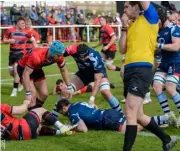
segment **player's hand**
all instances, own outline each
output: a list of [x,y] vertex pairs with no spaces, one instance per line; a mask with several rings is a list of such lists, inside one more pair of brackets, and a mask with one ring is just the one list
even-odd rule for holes
[[129,19],[127,15],[125,13],[122,15],[121,22],[122,20],[122,25],[123,27],[127,27],[129,23]]
[[68,99],[71,99],[72,97],[72,92],[66,89],[62,89],[61,92],[61,97]]
[[97,109],[98,108],[94,101],[90,100],[89,100],[88,104],[93,107]]
[[109,47],[108,46],[104,46],[103,49],[103,51],[105,51],[109,49]]
[[26,100],[32,101],[32,95],[26,95],[25,97],[25,101]]
[[164,45],[163,43],[157,43],[156,48],[160,50],[163,49]]
[[9,39],[9,43],[12,44],[16,43],[15,42],[15,39]]

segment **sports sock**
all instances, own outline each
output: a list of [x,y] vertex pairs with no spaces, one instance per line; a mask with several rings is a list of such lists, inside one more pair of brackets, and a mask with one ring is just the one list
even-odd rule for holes
[[160,116],[154,116],[152,117],[158,126],[159,125],[168,124],[169,117],[164,115]]
[[166,133],[161,130],[161,128],[159,128],[159,127],[156,123],[152,117],[150,122],[145,128],[154,134],[158,137],[160,138],[164,145],[165,144],[166,144],[170,142],[171,140],[170,136],[166,134]]
[[163,109],[164,113],[169,113],[170,112],[170,108],[169,107],[167,98],[164,92],[163,92],[157,96],[157,98],[160,104],[162,109]]
[[175,104],[178,109],[180,115],[180,94],[178,93],[176,93],[172,98]]
[[112,109],[114,109],[121,112],[122,110],[120,105],[116,97],[112,96],[110,100],[108,100],[108,102]]
[[131,151],[133,145],[135,141],[137,133],[137,125],[127,125],[126,128],[125,136],[124,141],[123,151]]

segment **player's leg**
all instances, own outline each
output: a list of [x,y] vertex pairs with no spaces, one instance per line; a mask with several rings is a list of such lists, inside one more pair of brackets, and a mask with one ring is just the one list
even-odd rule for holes
[[99,89],[102,95],[107,101],[111,107],[111,108],[121,112],[122,110],[120,105],[119,102],[115,96],[113,96],[110,90],[110,87],[109,82],[107,78],[102,78],[100,85],[100,88]]
[[74,86],[76,90],[76,91],[82,89],[86,84],[84,83],[88,80],[85,79],[89,77],[85,77],[88,75],[81,73],[83,72],[77,71],[79,72],[75,72],[77,73],[72,77],[71,82]]
[[[125,69],[124,76],[124,80],[123,78],[124,84],[124,95],[126,98],[125,110],[126,120],[127,118],[126,125],[126,129],[124,142],[124,146],[123,151],[131,150],[132,147],[136,138],[137,132],[137,125],[138,115],[138,111],[143,102],[143,100],[148,89],[152,81],[152,70],[151,68],[147,68],[143,67],[145,68],[129,68]],[[143,119],[144,121],[143,122],[147,124],[151,120],[149,119]]]
[[[169,68],[167,79],[166,86],[167,92],[171,95],[172,99],[176,106],[178,110],[179,114],[180,114],[180,94],[176,91],[176,87],[179,82],[180,68],[180,63],[173,63]],[[177,128],[179,128],[180,126],[180,116],[179,116],[178,120],[174,123]]]
[[163,111],[165,114],[170,112],[170,109],[168,104],[168,100],[165,93],[163,92],[163,88],[166,82],[166,80],[168,69],[167,65],[166,65],[163,63],[162,62],[156,71],[155,76],[154,74],[153,85],[153,90],[155,91],[158,101],[161,106],[161,107],[163,110]]
[[45,75],[42,69],[37,69],[39,70],[34,70],[32,74],[31,75],[32,79],[33,77],[35,89],[37,90],[38,94],[36,97],[36,105],[33,107],[42,107],[45,101],[48,96],[48,90],[46,80]]
[[170,143],[172,147],[173,146],[176,144],[176,138],[172,137],[169,136],[169,135],[162,131],[162,129],[158,126],[154,120],[154,118],[151,118],[144,114],[143,111],[143,105],[141,104],[140,108],[139,106],[138,115],[138,123],[148,130],[154,134],[159,138],[160,138],[163,144],[163,149],[166,150],[166,149],[169,145]]
[[17,62],[23,57],[23,53],[19,53],[19,54],[10,55],[9,58],[9,64],[13,64],[14,66],[13,67],[13,71],[14,83],[13,90],[11,96],[17,96],[18,86],[20,82],[20,78],[17,71],[17,67],[18,63]]
[[43,120],[43,123],[49,125],[54,126],[59,129],[61,133],[65,133],[69,131],[74,128],[76,127],[73,125],[65,125],[61,123],[61,122],[57,120],[58,119],[54,117],[52,113],[41,107],[42,108],[36,108],[32,110],[28,113],[33,114],[35,113],[38,117],[41,123]]
[[107,109],[109,110],[105,110],[102,116],[102,126],[103,130],[111,130],[121,132],[125,131],[124,130],[125,124],[124,124],[126,120],[125,116],[123,112],[119,112],[115,110],[111,109]]
[[13,81],[13,88],[12,92],[10,96],[17,96],[18,83],[15,82],[14,74],[14,70],[15,62],[14,55],[9,55],[9,67],[8,67],[10,75],[12,76],[14,80]]
[[117,51],[111,51],[107,50],[105,51],[101,51],[101,55],[103,59],[108,70],[119,71],[120,71],[121,68],[117,66],[113,65],[114,60],[116,52]]

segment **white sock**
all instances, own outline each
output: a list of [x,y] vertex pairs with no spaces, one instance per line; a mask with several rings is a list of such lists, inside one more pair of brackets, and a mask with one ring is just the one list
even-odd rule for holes
[[56,130],[56,135],[60,135],[61,133],[61,131],[60,130]]
[[147,94],[146,92],[145,99],[150,100],[151,99],[150,96],[150,92],[148,92]]
[[15,91],[16,93],[18,89],[17,88],[13,88],[13,94]]
[[54,125],[58,128],[62,127],[63,125],[60,121],[56,121]]

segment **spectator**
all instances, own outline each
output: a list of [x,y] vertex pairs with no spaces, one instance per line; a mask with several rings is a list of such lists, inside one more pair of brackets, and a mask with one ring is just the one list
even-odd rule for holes
[[32,21],[32,24],[35,25],[37,24],[38,19],[38,15],[36,9],[37,8],[33,5],[32,5],[29,16]]
[[[39,20],[38,20],[37,24],[41,26],[45,26],[49,25],[49,22],[47,18],[46,17],[46,13],[45,12],[43,13],[39,16]],[[40,29],[41,37],[41,43],[47,43],[47,36],[48,28],[42,28]]]
[[11,21],[10,17],[7,13],[7,11],[4,7],[2,10],[1,17],[1,25],[11,25]]
[[27,12],[26,11],[24,6],[22,4],[21,6],[20,13],[22,17],[27,18],[28,16]]
[[117,12],[114,18],[114,23],[118,25],[122,25],[120,17],[120,14]]
[[[84,19],[84,15],[82,14],[80,14],[80,16],[78,20],[77,19],[77,24],[80,25],[85,25],[87,23],[85,17]],[[81,39],[82,41],[83,39],[83,33],[84,27],[79,27],[79,35]]]
[[17,17],[18,19],[21,15],[20,11],[18,9],[16,4],[15,4],[11,7],[10,12],[10,16],[12,24],[15,25],[16,23]]
[[64,15],[61,11],[62,10],[58,10],[58,15],[57,15],[60,22],[60,24],[65,24],[66,23],[66,19]]

